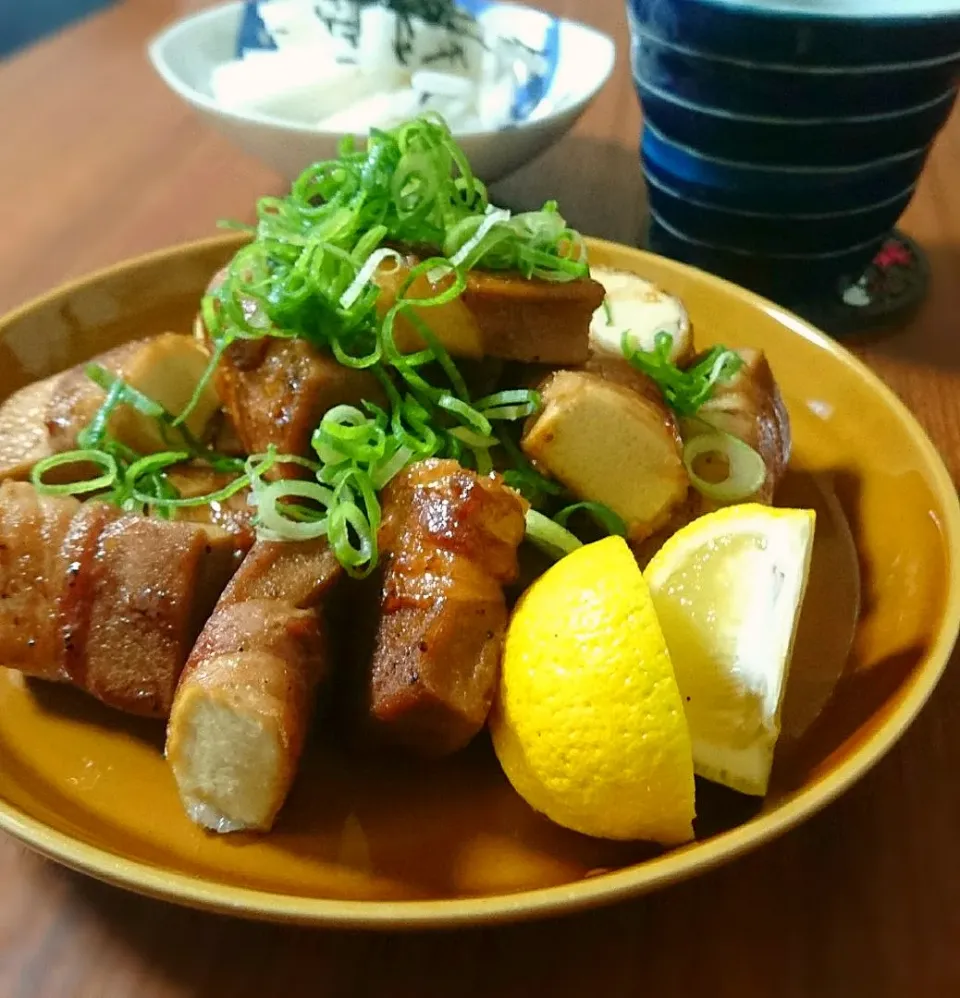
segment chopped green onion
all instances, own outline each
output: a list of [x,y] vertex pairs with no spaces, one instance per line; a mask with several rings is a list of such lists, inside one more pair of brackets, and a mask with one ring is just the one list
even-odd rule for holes
[[[361,577],[367,574],[375,564],[377,552],[375,528],[370,523],[358,505],[350,501],[342,501],[331,509],[329,521],[329,539],[331,547],[338,560],[351,575]],[[351,541],[351,529],[357,538],[356,545]]]
[[[683,462],[694,488],[708,498],[721,503],[738,503],[754,495],[763,486],[767,473],[763,459],[758,452],[737,437],[719,430],[691,437],[684,445]],[[727,462],[727,475],[722,481],[712,482],[702,477],[696,470],[697,460],[708,455],[717,455]]]
[[[256,518],[261,535],[267,538],[302,541],[315,539],[327,534],[329,522],[328,510],[333,500],[333,491],[315,482],[307,482],[294,479],[273,482],[258,489]],[[281,500],[291,496],[309,499],[323,507],[324,512],[318,512],[314,520],[305,522],[292,519],[284,514]]]
[[482,436],[489,437],[492,433],[492,428],[488,419],[469,404],[448,394],[444,394],[436,401],[439,407],[459,417],[465,425],[474,430]]
[[[52,455],[37,462],[31,470],[31,482],[39,492],[50,495],[81,495],[99,492],[112,488],[118,479],[119,473],[117,462],[111,454],[96,449],[81,449]],[[50,484],[43,481],[44,476],[55,468],[86,463],[94,464],[103,469],[103,474],[93,478],[65,484]]]
[[557,523],[552,519],[533,509],[528,509],[525,515],[526,525],[526,538],[547,555],[557,560],[561,558],[582,546],[582,542],[573,534]]
[[410,448],[402,446],[395,451],[393,455],[381,464],[371,469],[371,483],[374,488],[379,491],[411,461],[414,455]]
[[513,389],[498,392],[480,399],[473,403],[474,408],[489,420],[512,420],[523,419],[540,411],[542,404],[539,393],[531,389]]
[[119,376],[100,365],[91,363],[84,368],[86,376],[105,391],[110,391],[116,385],[120,385],[120,401],[131,406],[142,414],[154,419],[161,419],[166,413],[162,406],[135,388]]
[[626,524],[621,517],[609,507],[601,503],[589,501],[582,501],[570,505],[560,510],[553,518],[560,526],[566,527],[571,515],[579,511],[587,512],[609,535],[625,536],[627,531]]
[[467,427],[460,426],[454,428],[449,431],[451,435],[462,441],[472,448],[488,449],[497,443],[496,438],[489,434],[481,434]]
[[370,254],[347,289],[341,296],[339,302],[341,309],[348,310],[355,304],[364,288],[372,279],[383,262],[388,259],[394,261],[399,268],[403,261],[402,255],[390,248],[381,248]]
[[631,340],[629,331],[624,331],[621,341],[621,351],[630,364],[656,382],[670,408],[681,417],[695,414],[703,404],[711,398],[717,383],[730,380],[742,368],[743,360],[737,353],[723,346],[714,346],[689,368],[681,369],[669,359],[674,340],[669,332],[656,333],[653,351],[644,351]]

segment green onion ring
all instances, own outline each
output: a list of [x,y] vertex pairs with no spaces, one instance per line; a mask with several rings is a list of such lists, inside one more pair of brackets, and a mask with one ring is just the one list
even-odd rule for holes
[[556,560],[561,558],[582,546],[582,542],[573,534],[547,516],[532,509],[528,509],[525,515],[526,527],[526,538],[544,553]]
[[[765,483],[767,471],[763,459],[759,453],[737,437],[719,430],[695,436],[684,444],[683,461],[691,482],[696,490],[709,499],[726,504],[740,502],[754,495]],[[727,477],[722,482],[714,483],[705,480],[695,472],[694,467],[697,458],[710,453],[716,453],[726,458],[729,468]]]
[[[50,495],[80,495],[103,491],[111,488],[118,482],[119,470],[115,457],[105,451],[92,449],[80,449],[52,455],[37,462],[31,470],[31,482],[39,493]],[[43,481],[43,476],[54,468],[91,462],[103,469],[103,474],[91,479],[65,484],[48,484]]]

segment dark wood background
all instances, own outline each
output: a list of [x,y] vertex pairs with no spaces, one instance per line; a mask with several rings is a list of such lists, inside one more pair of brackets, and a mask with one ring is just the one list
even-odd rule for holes
[[[188,996],[431,996],[630,995],[726,998],[947,998],[960,992],[960,677],[954,661],[933,700],[897,748],[845,798],[786,838],[702,879],[629,904],[553,922],[446,934],[372,935],[261,926],[192,912],[130,895],[65,871],[0,837],[0,998],[184,998]],[[169,0],[129,0],[0,65],[0,312],[69,278],[136,253],[212,233],[217,218],[249,216],[256,196],[279,188],[277,179],[202,125],[156,80],[144,57],[145,42],[161,24],[201,4]],[[925,247],[932,264],[932,292],[919,314],[899,333],[858,343],[857,350],[908,401],[943,452],[956,479],[960,464],[960,121],[956,116],[941,138],[903,226]],[[590,233],[630,242],[637,237],[644,208],[636,154],[640,118],[627,71],[626,27],[620,0],[541,0],[551,10],[589,21],[618,38],[620,64],[612,82],[569,138],[494,191],[501,201],[519,207],[556,194],[574,224]]]

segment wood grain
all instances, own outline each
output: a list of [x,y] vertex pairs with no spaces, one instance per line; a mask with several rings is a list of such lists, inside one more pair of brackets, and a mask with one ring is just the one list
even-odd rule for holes
[[[365,935],[264,927],[186,911],[122,893],[46,863],[6,838],[0,839],[0,997],[5,998],[182,998],[186,996],[406,996],[649,995],[755,998],[941,998],[960,993],[960,800],[956,777],[960,756],[960,675],[954,661],[932,702],[897,748],[845,798],[786,838],[714,874],[638,902],[552,923],[451,934]],[[64,280],[139,252],[210,233],[220,217],[249,217],[255,197],[278,189],[277,179],[198,122],[154,77],[145,60],[144,43],[157,26],[201,3],[129,0],[0,66],[0,176],[3,182],[0,251],[0,311]],[[920,313],[901,331],[857,345],[857,349],[913,408],[943,452],[956,479],[960,474],[960,122],[956,115],[942,136],[904,223],[931,256],[932,290]],[[507,205],[529,205],[547,193],[560,197],[573,223],[592,233],[631,242],[638,234],[644,207],[636,157],[639,115],[629,79],[623,6],[614,0],[552,0],[543,6],[589,21],[618,37],[620,64],[612,83],[566,141],[495,191]]]

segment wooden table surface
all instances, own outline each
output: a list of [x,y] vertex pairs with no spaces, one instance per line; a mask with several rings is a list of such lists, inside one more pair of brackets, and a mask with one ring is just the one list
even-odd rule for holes
[[[391,996],[577,995],[737,998],[945,998],[960,994],[960,672],[955,661],[933,699],[895,751],[842,800],[786,838],[709,876],[636,902],[554,922],[449,934],[375,935],[268,927],[195,913],[123,893],[52,865],[0,836],[0,998],[172,998],[176,996]],[[144,42],[159,25],[200,4],[170,0],[129,0],[0,66],[0,312],[68,278],[134,254],[211,233],[218,218],[249,216],[256,196],[278,189],[278,180],[199,122],[156,80],[145,59]],[[960,470],[960,117],[956,116],[940,140],[903,227],[922,242],[932,264],[932,293],[907,329],[856,347],[913,408],[945,455],[956,479]],[[627,69],[626,29],[620,0],[553,0],[542,5],[590,21],[618,38],[620,65],[611,83],[570,138],[494,191],[506,204],[524,205],[555,194],[573,223],[588,232],[628,242],[637,238],[643,207],[636,155],[639,117]]]

